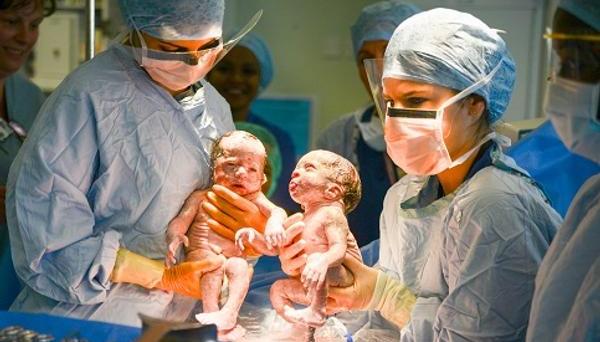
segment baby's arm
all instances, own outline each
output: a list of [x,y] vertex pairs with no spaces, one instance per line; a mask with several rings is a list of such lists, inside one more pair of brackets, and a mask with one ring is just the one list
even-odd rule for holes
[[332,207],[330,208],[324,208],[319,219],[315,222],[321,222],[324,226],[323,230],[328,243],[328,250],[323,253],[313,253],[308,256],[305,268],[302,274],[301,279],[305,287],[310,290],[320,288],[324,282],[327,274],[327,270],[331,267],[341,265],[347,249],[347,237],[349,230],[346,218],[341,209]]
[[177,262],[175,257],[179,248],[180,248],[182,243],[187,247],[189,243],[188,239],[186,235],[187,232],[198,212],[200,204],[205,197],[206,191],[202,190],[196,190],[186,200],[180,212],[169,224],[167,229],[166,238],[168,249],[166,261],[167,266],[171,266]]
[[285,230],[283,226],[284,221],[287,219],[287,214],[284,209],[277,206],[273,203],[262,193],[255,201],[255,203],[263,215],[267,216],[268,218],[265,228],[264,239],[268,248],[271,249],[274,247],[280,247],[284,244],[286,237]]

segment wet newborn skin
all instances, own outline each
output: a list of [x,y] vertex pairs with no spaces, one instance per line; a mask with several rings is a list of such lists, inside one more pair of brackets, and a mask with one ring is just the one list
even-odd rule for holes
[[[219,330],[219,340],[236,340],[244,335],[245,331],[237,322],[238,313],[248,290],[251,274],[243,254],[233,241],[228,240],[211,231],[208,226],[208,215],[203,211],[201,204],[206,198],[206,191],[202,190],[193,193],[189,196],[180,213],[171,222],[167,230],[168,253],[166,260],[168,266],[176,262],[175,257],[182,244],[186,247],[185,260],[199,260],[222,253],[227,259],[221,268],[206,274],[199,280],[202,292],[203,312],[195,316],[202,324],[216,324]],[[233,131],[226,134],[216,142],[211,155],[214,167],[213,177],[215,184],[222,185],[255,203],[261,211],[269,218],[265,230],[269,230],[272,241],[283,241],[285,237],[283,222],[287,217],[286,212],[269,201],[261,191],[261,187],[266,181],[264,170],[266,159],[265,149],[261,142],[251,134],[241,131]],[[229,296],[225,305],[220,309],[218,303],[224,275],[227,275],[229,282]]]
[[[362,262],[361,255],[355,239],[350,232],[345,214],[356,206],[360,198],[360,181],[357,171],[349,161],[334,153],[322,150],[310,152],[301,158],[294,171],[289,186],[290,196],[303,207],[305,228],[301,238],[306,242],[305,249],[307,260],[299,278],[293,278],[276,281],[271,288],[270,297],[273,306],[278,313],[288,321],[316,327],[324,324],[326,318],[325,309],[328,285],[347,287],[353,283],[352,275],[341,263],[346,253]],[[238,243],[248,243],[255,248],[261,248],[261,236],[258,232],[239,231],[235,238]],[[293,309],[292,303],[307,305],[305,309],[297,310]]]

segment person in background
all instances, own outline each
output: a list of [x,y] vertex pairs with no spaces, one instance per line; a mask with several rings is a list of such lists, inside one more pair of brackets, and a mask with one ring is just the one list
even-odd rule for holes
[[[359,171],[363,187],[363,199],[355,210],[348,215],[349,225],[360,246],[364,246],[370,242],[379,238],[379,216],[381,212],[385,194],[389,187],[399,179],[399,175],[385,150],[385,142],[383,136],[383,126],[370,96],[371,103],[343,116],[326,128],[317,140],[316,147],[336,152],[352,162]],[[378,2],[365,7],[351,28],[351,33],[354,55],[360,78],[366,91],[370,94],[370,90],[363,62],[366,59],[381,59],[390,38],[394,30],[403,20],[420,11],[417,6],[400,1],[393,0]]]
[[[400,329],[401,341],[432,341],[521,340],[525,338],[536,272],[562,220],[531,178],[502,152],[505,139],[493,131],[493,127],[503,115],[509,103],[515,79],[515,65],[506,45],[496,31],[472,15],[454,10],[439,8],[413,15],[399,25],[391,38],[384,57],[382,84],[386,108],[384,133],[388,155],[408,174],[389,189],[386,195],[381,220],[379,269],[367,267],[347,257],[343,262],[354,274],[355,284],[351,287],[330,289],[329,311],[375,309]],[[305,258],[301,253],[292,258],[282,252],[280,256],[284,270],[295,271],[290,266]],[[297,242],[288,247],[296,251]]]
[[[543,260],[537,277],[526,341],[600,341],[600,249],[597,245],[600,241],[600,174],[596,173],[586,181],[577,193],[568,211],[564,222]],[[600,7],[596,0],[561,0],[554,16],[552,31],[549,35],[557,62],[547,90],[545,110],[560,138],[570,151],[600,166],[600,63]]]
[[5,204],[6,184],[10,167],[45,98],[41,90],[24,76],[19,70],[23,67],[31,53],[39,35],[39,27],[44,18],[52,14],[55,8],[55,0],[11,0],[0,2],[0,179],[0,266],[5,278],[0,284],[0,310],[6,310],[16,296],[21,287],[16,277],[11,260],[8,233],[6,225]]
[[[296,154],[291,137],[282,129],[252,112],[251,107],[252,103],[257,96],[268,87],[273,77],[273,61],[269,50],[264,40],[256,34],[250,33],[243,38],[215,67],[208,75],[207,79],[230,104],[234,122],[239,123],[244,122],[264,127],[276,137],[281,159],[280,174],[273,174],[278,180],[270,198],[275,204],[289,211],[295,211],[299,209],[297,205],[290,197],[287,186],[296,161]],[[277,165],[270,165],[271,171],[279,169]],[[247,129],[248,125],[240,125],[238,129]],[[251,129],[249,133],[255,133]],[[269,142],[263,141],[264,145]]]
[[175,320],[184,320],[190,312],[170,312],[169,308],[174,292],[192,297],[200,297],[199,278],[223,264],[223,256],[197,261],[186,261],[167,269],[163,264],[166,251],[165,232],[168,224],[194,190],[208,188],[211,184],[210,150],[214,140],[234,127],[229,106],[220,94],[203,78],[226,50],[221,39],[225,0],[119,0],[119,7],[129,30],[107,49],[79,67],[66,78],[45,102],[9,173],[7,191],[7,217],[15,270],[25,286],[10,308],[15,311],[38,312],[137,326],[141,325],[138,313]]

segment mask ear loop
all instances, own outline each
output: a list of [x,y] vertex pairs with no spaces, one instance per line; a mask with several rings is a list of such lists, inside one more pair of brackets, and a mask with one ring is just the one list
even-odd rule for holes
[[[481,79],[471,85],[445,101],[438,110],[438,118],[443,132],[443,119],[445,112],[446,108],[450,107],[451,105],[456,103],[470,95],[479,89],[486,84],[488,84],[496,73],[500,68],[502,64],[503,60],[502,58],[497,65],[485,76]],[[446,138],[451,134],[453,122],[450,122],[450,127],[447,132],[447,134],[443,134],[443,137]],[[451,119],[454,120],[454,118]]]

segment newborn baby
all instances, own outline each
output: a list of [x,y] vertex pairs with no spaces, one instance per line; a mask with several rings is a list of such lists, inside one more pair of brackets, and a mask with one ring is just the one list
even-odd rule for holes
[[[219,340],[232,340],[241,337],[245,332],[241,326],[236,324],[239,310],[248,290],[251,273],[240,249],[236,247],[235,243],[220,236],[210,230],[207,224],[208,217],[200,205],[206,198],[206,191],[196,191],[190,195],[179,214],[170,222],[166,235],[168,250],[166,261],[168,266],[175,264],[177,253],[182,244],[186,247],[185,259],[190,261],[199,260],[221,252],[227,259],[221,268],[206,274],[199,280],[202,293],[203,313],[196,315],[197,320],[204,324],[216,324],[219,330]],[[269,237],[270,244],[267,248],[281,244],[285,238],[283,222],[287,217],[286,212],[269,201],[261,191],[261,187],[266,181],[264,170],[266,159],[265,149],[261,142],[252,134],[242,131],[232,131],[225,134],[214,143],[211,158],[214,167],[213,181],[228,188],[256,204],[263,214],[269,218],[265,230],[265,235]],[[220,311],[218,304],[224,273],[229,279],[229,299]]]
[[[349,161],[331,151],[317,150],[308,153],[301,158],[292,174],[289,189],[292,199],[301,205],[304,211],[304,219],[305,227],[301,237],[306,243],[304,250],[307,256],[307,261],[300,278],[278,280],[271,286],[270,297],[274,310],[289,322],[303,324],[315,327],[323,325],[326,319],[325,310],[328,285],[344,287],[349,286],[353,283],[353,276],[341,263],[346,253],[362,262],[362,258],[356,241],[349,229],[345,215],[356,207],[361,197],[361,182],[357,171]],[[261,234],[249,228],[244,228],[236,233],[236,242],[239,246],[246,243],[258,250],[264,250],[266,244]],[[291,303],[298,303],[309,307],[296,311]]]

